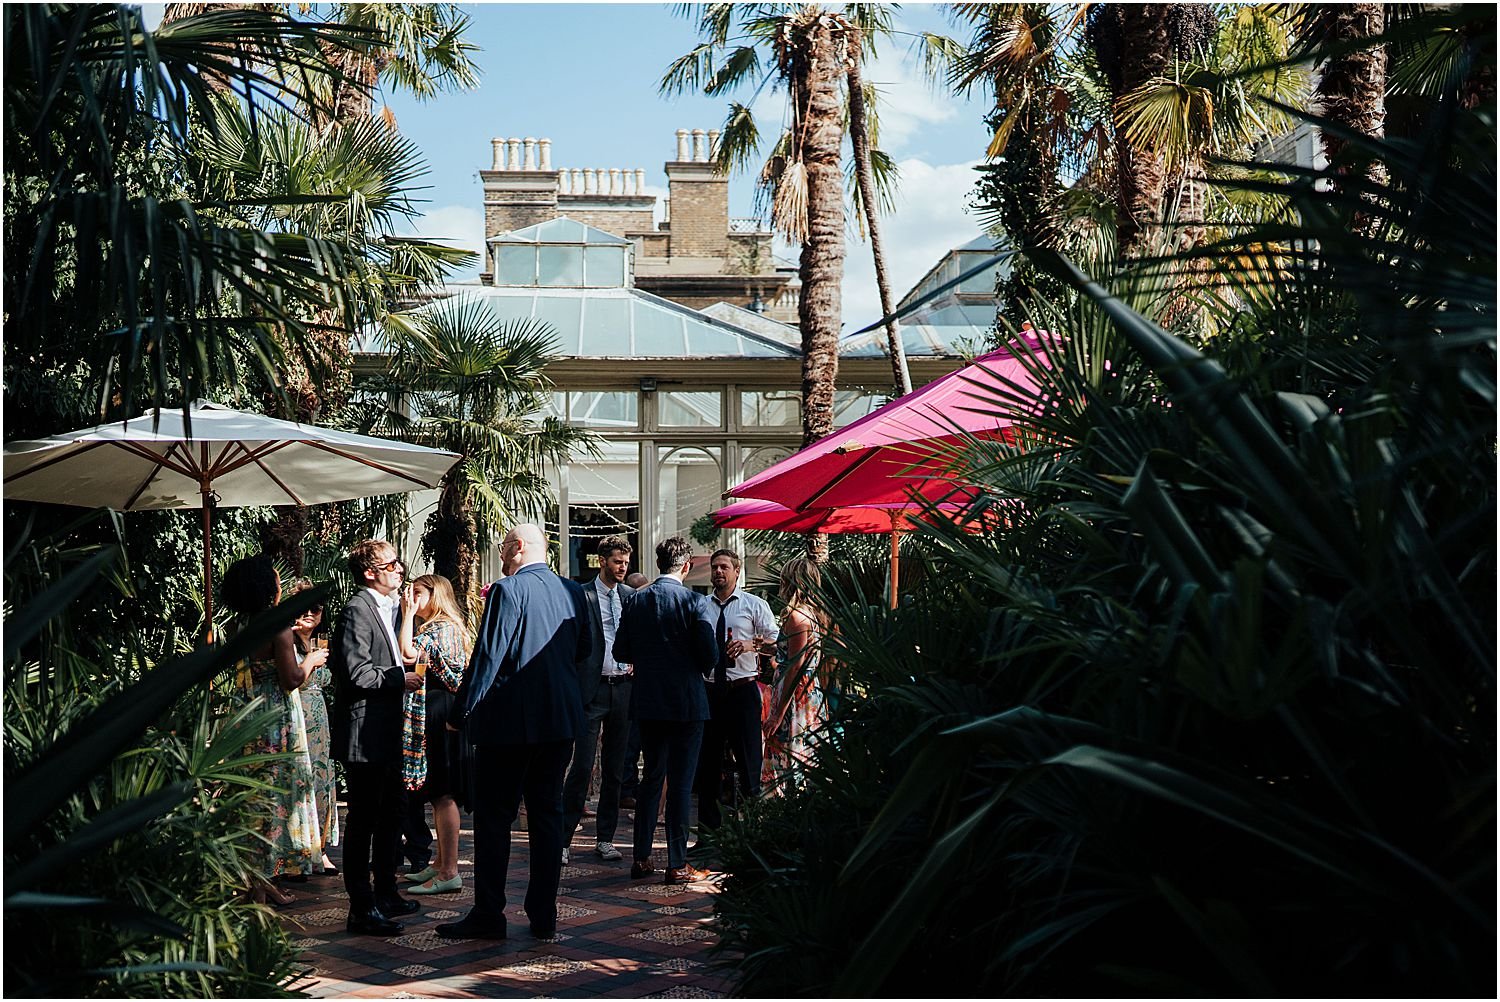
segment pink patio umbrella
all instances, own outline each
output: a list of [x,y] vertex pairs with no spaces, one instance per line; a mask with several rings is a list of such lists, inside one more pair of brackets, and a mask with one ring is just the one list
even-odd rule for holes
[[[927,519],[931,513],[908,502],[829,508],[818,508],[795,511],[775,502],[756,499],[745,499],[726,506],[712,513],[711,518],[717,527],[767,530],[803,533],[846,534],[890,534],[891,541],[889,603],[895,609],[898,600],[899,540],[902,532]],[[933,515],[961,524],[972,532],[997,522],[992,511],[973,518],[968,517],[969,505],[950,500],[937,505]]]
[[[1002,347],[830,434],[727,491],[725,497],[771,500],[795,511],[877,505],[909,506],[916,497],[942,503],[961,483],[950,470],[951,457],[970,438],[1011,438],[1014,434],[1008,419],[996,413],[995,399],[1038,390],[1018,355],[1025,355],[1025,348]],[[1039,352],[1043,332],[1022,334],[1032,351]]]

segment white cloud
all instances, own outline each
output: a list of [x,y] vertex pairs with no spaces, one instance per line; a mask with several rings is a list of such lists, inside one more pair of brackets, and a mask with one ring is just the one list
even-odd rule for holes
[[950,94],[941,93],[930,83],[922,78],[906,54],[889,54],[879,58],[863,69],[865,79],[876,87],[876,104],[880,126],[880,148],[893,155],[909,152],[922,132],[930,126],[957,118],[964,105]]
[[[422,216],[402,226],[405,235],[417,235],[451,246],[459,247],[482,255],[484,250],[484,218],[482,210],[464,205],[448,205],[428,209]],[[451,279],[470,279],[476,277],[482,269],[482,263],[476,262],[474,266],[452,276]]]
[[[896,210],[881,218],[881,231],[893,299],[898,300],[930,270],[946,252],[973,239],[982,229],[967,209],[969,198],[977,177],[973,169],[978,160],[937,166],[912,157],[899,163],[900,173]],[[846,334],[879,319],[881,313],[870,244],[860,239],[853,219],[847,245],[842,300]]]

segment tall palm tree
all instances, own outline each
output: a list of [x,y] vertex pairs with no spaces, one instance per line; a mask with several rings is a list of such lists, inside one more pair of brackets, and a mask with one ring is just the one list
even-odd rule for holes
[[[748,105],[731,101],[721,137],[717,160],[725,173],[753,166],[759,169],[763,195],[769,203],[773,226],[803,248],[803,305],[798,314],[804,337],[804,380],[818,389],[804,403],[804,434],[810,441],[832,429],[831,399],[837,360],[825,347],[840,327],[837,288],[830,297],[827,281],[839,277],[844,255],[844,240],[829,241],[834,224],[842,234],[843,207],[831,204],[832,176],[822,172],[839,164],[844,134],[842,86],[847,86],[849,128],[853,141],[852,190],[875,253],[878,285],[886,269],[876,213],[881,194],[888,191],[896,173],[889,159],[873,147],[878,130],[872,91],[863,82],[859,67],[874,53],[875,40],[891,33],[890,12],[883,5],[829,5],[813,4],[720,4],[700,8],[698,46],[669,65],[660,88],[667,94],[700,89],[709,96],[725,95],[743,86],[785,88],[789,95],[788,127],[777,136],[768,160],[757,163],[761,133]],[[910,386],[899,341],[892,323],[887,330],[895,387]],[[836,260],[833,270],[808,260],[809,244],[815,257]],[[813,193],[814,180],[830,182],[824,190]],[[815,223],[809,216],[814,209],[821,215]],[[888,316],[888,292],[881,305]]]
[[462,458],[442,480],[438,506],[425,525],[421,539],[423,556],[431,559],[436,572],[450,578],[468,609],[478,611],[479,557],[490,541],[491,527],[542,516],[549,501],[545,465],[566,462],[574,452],[593,448],[594,434],[541,415],[551,383],[543,370],[557,347],[555,330],[539,321],[502,321],[483,300],[457,297],[400,318],[389,330],[398,343],[387,384],[373,387],[387,403],[376,416],[375,430],[457,452]]

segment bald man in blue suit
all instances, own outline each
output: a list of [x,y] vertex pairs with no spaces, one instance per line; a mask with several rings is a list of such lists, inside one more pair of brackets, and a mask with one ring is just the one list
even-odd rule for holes
[[505,888],[510,852],[510,830],[524,797],[528,817],[529,881],[524,904],[533,935],[543,939],[556,934],[556,899],[564,841],[562,790],[575,739],[585,731],[585,712],[575,670],[576,662],[589,656],[593,645],[582,588],[575,582],[561,578],[546,566],[547,543],[539,527],[525,523],[509,531],[501,547],[506,576],[490,589],[471,659],[456,699],[456,719],[475,746],[475,815],[474,907],[461,921],[435,927],[438,935],[450,938],[504,939],[506,935]]

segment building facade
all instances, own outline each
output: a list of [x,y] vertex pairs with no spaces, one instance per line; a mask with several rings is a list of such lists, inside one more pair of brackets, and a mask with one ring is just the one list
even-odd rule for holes
[[[579,580],[594,574],[596,542],[606,534],[625,534],[635,546],[634,568],[650,574],[656,542],[673,535],[690,536],[708,513],[721,506],[723,491],[796,451],[801,441],[801,349],[796,329],[796,271],[773,260],[770,232],[728,216],[728,184],[709,163],[716,134],[682,130],[677,135],[676,158],[664,164],[670,194],[667,221],[657,224],[642,170],[553,168],[549,140],[494,140],[490,168],[483,171],[487,258],[479,282],[451,285],[449,293],[481,300],[502,320],[541,319],[556,332],[559,350],[546,371],[553,381],[552,414],[598,435],[599,452],[546,471],[555,501],[545,528],[558,542],[558,570]],[[888,400],[893,389],[882,331],[849,339],[841,352],[836,421],[845,425]],[[957,328],[938,330],[919,320],[903,330],[916,386],[952,370],[957,361]],[[715,540],[746,555],[748,581],[763,574],[759,554],[745,552],[743,534],[733,530]],[[990,311],[982,326],[963,333],[980,337],[993,323],[993,274],[989,275]],[[414,526],[436,494],[412,496]],[[486,557],[485,576],[498,573],[498,556]],[[379,353],[368,353],[359,365],[384,365]],[[707,584],[705,564],[694,576]]]

